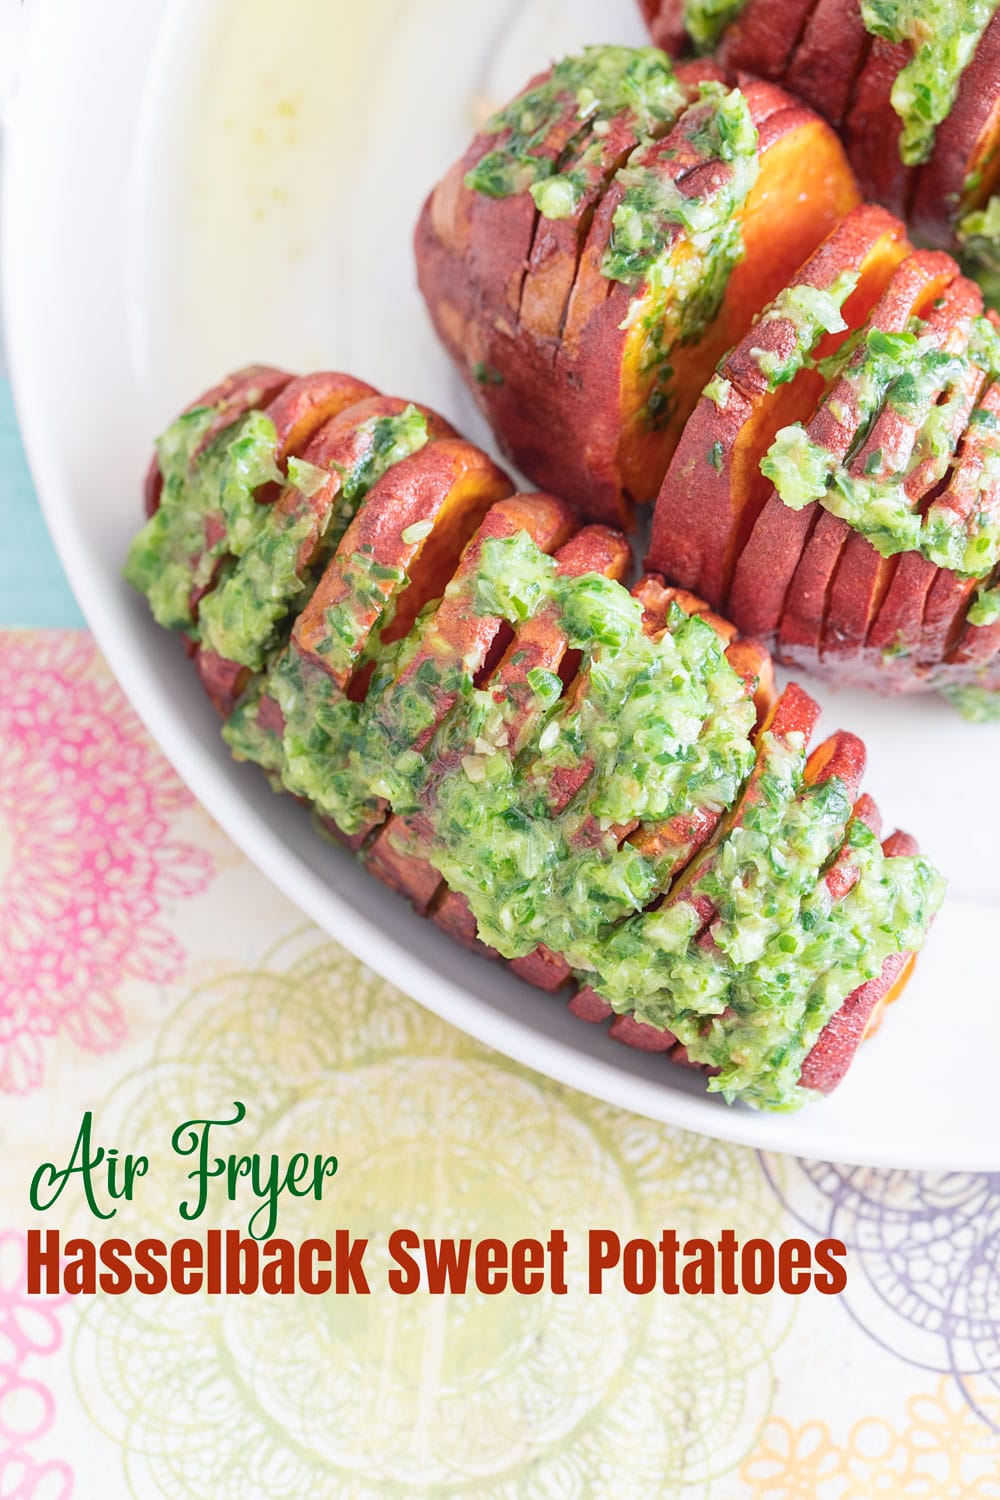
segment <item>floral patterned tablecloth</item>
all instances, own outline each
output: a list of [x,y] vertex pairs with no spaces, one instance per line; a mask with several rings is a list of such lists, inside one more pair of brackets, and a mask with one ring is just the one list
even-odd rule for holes
[[[0,1497],[6,1500],[171,1496],[188,1500],[278,1500],[442,1496],[713,1500],[989,1500],[1000,1495],[1000,1175],[917,1174],[845,1168],[757,1154],[649,1122],[547,1081],[454,1031],[372,974],[300,916],[234,848],[182,786],[131,712],[87,632],[52,624],[53,598],[75,619],[54,563],[47,558],[42,629],[13,585],[28,565],[12,548],[1,559],[0,699]],[[377,1286],[370,1297],[27,1297],[24,1280],[29,1180],[40,1160],[64,1160],[84,1110],[94,1111],[96,1138],[151,1152],[150,1177],[114,1220],[115,1234],[177,1236],[177,1186],[163,1152],[178,1121],[238,1099],[249,1104],[243,1147],[285,1155],[299,1143],[336,1150],[342,1167],[322,1200],[283,1205],[281,1231],[294,1239],[346,1226],[382,1247],[389,1228],[408,1223],[427,1235],[541,1235],[560,1223],[571,1240],[596,1224],[640,1234],[833,1235],[847,1243],[849,1280],[843,1296],[589,1296],[578,1276],[567,1294],[400,1298]],[[17,508],[21,537],[37,536],[7,398],[0,385],[0,503]],[[77,1201],[62,1213],[62,1227],[95,1232]]]

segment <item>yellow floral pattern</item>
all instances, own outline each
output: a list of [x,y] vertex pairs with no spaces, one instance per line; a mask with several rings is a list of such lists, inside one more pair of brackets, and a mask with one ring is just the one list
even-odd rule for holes
[[880,1417],[863,1418],[850,1428],[843,1443],[836,1442],[827,1423],[815,1419],[797,1427],[780,1416],[771,1420],[755,1453],[742,1465],[741,1476],[747,1485],[746,1500],[997,1500],[1000,1495],[1000,1398],[984,1392],[977,1403],[994,1430],[975,1415],[957,1381],[940,1376],[932,1392],[907,1400],[905,1420],[898,1426]]

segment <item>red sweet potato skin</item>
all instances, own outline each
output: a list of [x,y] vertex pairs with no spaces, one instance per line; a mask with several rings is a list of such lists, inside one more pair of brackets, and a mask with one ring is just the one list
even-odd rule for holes
[[782,81],[787,65],[816,0],[747,0],[723,35],[717,52],[724,65],[774,81]]
[[803,30],[801,38],[784,71],[782,83],[832,124],[840,127],[848,108],[854,84],[868,51],[870,40],[862,19],[858,0],[817,0]]

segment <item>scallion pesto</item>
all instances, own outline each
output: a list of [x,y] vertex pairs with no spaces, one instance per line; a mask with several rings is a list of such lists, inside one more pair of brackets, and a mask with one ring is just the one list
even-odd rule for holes
[[263,521],[264,508],[256,504],[255,493],[265,483],[282,480],[275,460],[276,432],[273,424],[262,411],[253,411],[224,432],[193,462],[216,415],[214,408],[198,408],[177,419],[156,443],[163,483],[159,506],[130,545],[124,577],[147,596],[156,621],[167,628],[194,630],[193,594],[210,583],[221,559],[228,554],[239,556],[250,547]]
[[963,71],[975,55],[979,42],[997,7],[998,0],[861,0],[861,15],[868,33],[893,42],[908,44],[913,53],[896,78],[891,91],[891,104],[903,123],[899,154],[906,165],[916,165],[927,160],[933,148],[936,129],[948,116],[955,101]]
[[[363,440],[362,452],[349,472],[335,473],[290,459],[287,479],[298,488],[300,499],[293,509],[267,507],[253,537],[227,578],[206,597],[198,614],[202,643],[223,657],[259,671],[277,640],[277,631],[296,598],[308,588],[312,572],[301,565],[300,550],[305,540],[314,538],[319,567],[331,556],[367,492],[393,465],[424,447],[428,439],[426,417],[412,404],[398,414],[369,419],[358,427]],[[308,501],[329,484],[331,493],[318,518]]]
[[566,118],[578,120],[581,133],[623,112],[629,112],[638,138],[650,138],[669,128],[685,104],[685,94],[665,53],[654,47],[597,46],[561,60],[541,83],[523,93],[489,120],[486,130],[500,138],[497,147],[486,153],[465,177],[468,188],[490,197],[505,197],[531,190],[541,212],[564,218],[574,211],[580,187],[572,178],[560,178],[560,159],[538,154],[555,128]]
[[[939,566],[970,576],[986,576],[1000,558],[1000,517],[987,509],[966,520],[933,505],[925,515],[914,509],[905,489],[908,477],[922,464],[930,462],[937,477],[943,477],[956,446],[954,412],[963,402],[962,378],[972,366],[991,376],[1000,366],[996,332],[985,318],[977,318],[965,351],[955,355],[930,344],[919,321],[908,331],[891,334],[869,327],[835,355],[829,372],[841,375],[851,387],[857,422],[853,452],[859,448],[885,402],[918,428],[918,436],[905,469],[880,476],[882,453],[877,451],[863,474],[857,476],[828,449],[812,441],[800,422],[780,430],[759,467],[786,505],[796,510],[816,501],[867,538],[884,557],[914,550]],[[997,481],[994,464],[986,463],[980,480],[983,490]]]
[[961,716],[969,722],[979,724],[1000,722],[1000,691],[994,688],[987,688],[972,684],[942,687],[940,691],[945,698],[957,709]]
[[684,0],[683,15],[685,29],[697,52],[706,53],[714,49],[722,33],[744,7],[746,0]]

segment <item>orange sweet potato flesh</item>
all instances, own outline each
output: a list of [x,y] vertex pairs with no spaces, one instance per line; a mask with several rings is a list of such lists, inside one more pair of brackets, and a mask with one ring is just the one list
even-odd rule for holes
[[776,102],[762,83],[749,83],[743,88],[760,132],[760,175],[748,196],[741,219],[745,255],[732,272],[718,317],[696,342],[675,346],[672,356],[675,411],[662,433],[649,432],[640,415],[647,399],[647,381],[640,375],[639,335],[627,336],[623,352],[620,404],[621,447],[620,458],[621,485],[626,497],[643,504],[655,497],[669,461],[701,389],[724,353],[740,340],[757,314],[789,281],[795,271],[858,200],[858,192],[838,139],[830,129],[813,114],[795,106],[764,111]]
[[[720,373],[730,386],[723,403],[709,395],[702,395],[683,432],[660,491],[653,520],[649,564],[719,604],[727,599],[735,563],[771,489],[759,470],[760,462],[780,428],[811,416],[824,387],[818,370],[804,367],[794,379],[771,389],[760,356],[786,359],[796,348],[795,326],[785,317],[754,325],[724,360]],[[909,248],[901,222],[878,207],[863,205],[851,210],[793,277],[790,284],[828,290],[844,272],[857,274],[859,283],[843,307],[846,332],[826,337],[816,351],[816,359],[833,352],[852,329],[863,322]],[[758,632],[761,624],[751,617],[758,600],[756,583],[747,589],[739,588],[748,594],[746,616],[740,616],[740,627]]]

